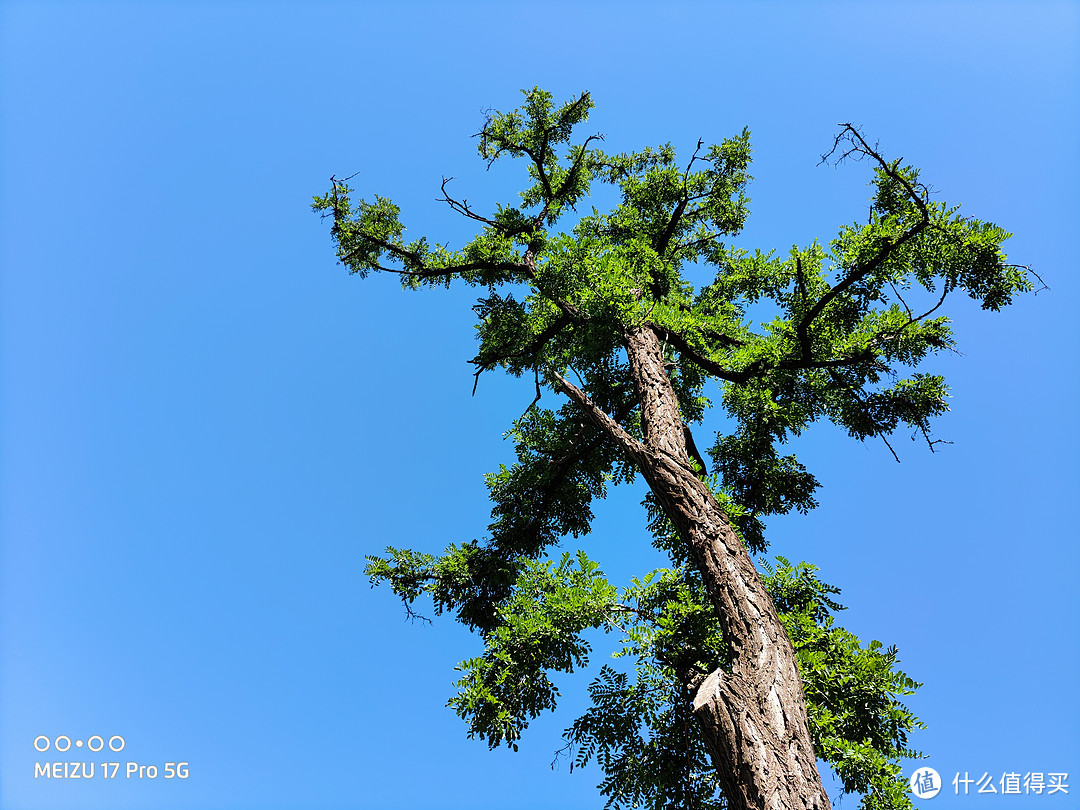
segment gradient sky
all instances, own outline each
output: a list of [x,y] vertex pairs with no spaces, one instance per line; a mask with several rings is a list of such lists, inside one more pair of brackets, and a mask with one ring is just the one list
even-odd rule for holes
[[[952,411],[937,424],[940,453],[897,435],[898,465],[881,442],[862,445],[823,425],[795,448],[823,483],[818,511],[769,522],[772,553],[815,562],[849,608],[838,621],[862,637],[899,645],[903,669],[926,686],[908,703],[930,727],[912,740],[942,775],[1069,772],[1070,792],[1012,800],[1021,808],[1075,808],[1080,792],[1080,602],[1077,585],[1077,238],[1080,141],[1080,6],[1076,3],[637,3],[9,2],[0,3],[0,806],[5,810],[163,808],[598,808],[600,771],[549,768],[562,730],[581,712],[589,671],[560,679],[566,705],[532,724],[518,753],[488,751],[446,706],[457,662],[476,653],[479,642],[449,620],[410,625],[392,594],[367,587],[363,558],[390,545],[432,550],[483,535],[489,512],[481,476],[511,456],[501,434],[532,398],[527,385],[487,375],[471,397],[472,290],[404,294],[391,277],[352,278],[334,261],[326,226],[308,207],[334,173],[400,204],[410,233],[459,244],[472,230],[436,200],[443,175],[477,208],[512,199],[523,169],[510,163],[485,171],[472,139],[487,110],[517,107],[521,89],[541,85],[563,100],[587,88],[597,105],[582,133],[604,132],[611,152],[671,142],[682,154],[750,127],[755,151],[750,218],[740,244],[785,252],[866,216],[868,167],[816,165],[843,121],[857,122],[884,152],[918,166],[940,197],[1016,233],[1006,246],[1013,261],[1033,266],[1050,288],[995,316],[963,301],[951,309],[963,354],[932,361],[953,387]],[[189,779],[35,780],[34,762],[93,757],[36,753],[36,736],[124,736],[123,763],[190,762]],[[640,490],[614,491],[582,545],[618,581],[658,565],[641,522]],[[1003,796],[953,796],[951,784],[925,807],[993,808]]]

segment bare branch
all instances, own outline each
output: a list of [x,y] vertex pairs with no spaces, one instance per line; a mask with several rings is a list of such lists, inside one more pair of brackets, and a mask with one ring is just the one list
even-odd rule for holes
[[406,612],[406,620],[413,624],[417,621],[431,625],[432,625],[431,619],[415,611],[411,606],[409,600],[403,598],[402,602]]
[[952,289],[946,281],[942,294],[936,304],[930,309],[918,317],[912,315],[911,310],[895,290],[897,297],[903,304],[909,315],[909,320],[896,330],[891,332],[886,332],[875,336],[868,344],[868,349],[885,341],[898,339],[907,328],[913,324],[920,322],[938,310],[944,303],[948,294]]
[[684,194],[687,185],[689,172],[694,162],[699,159],[709,163],[709,160],[704,158],[698,158],[698,154],[703,146],[704,141],[700,137],[694,152],[683,173],[683,180]]
[[939,309],[943,304],[947,295],[951,290],[951,285],[947,282],[946,282],[941,296],[936,304],[926,312],[919,316],[911,318],[908,325],[906,323],[904,328],[912,323],[920,322]]
[[1033,270],[1030,265],[1017,265],[1011,264],[1005,266],[1017,269],[1022,269],[1036,278],[1042,286],[1033,292],[1036,295],[1043,290],[1050,291],[1050,289],[1040,275]]
[[919,220],[896,239],[883,240],[877,255],[863,266],[854,269],[824,295],[818,301],[800,321],[796,328],[800,335],[808,330],[814,319],[838,296],[882,265],[890,255],[924,230],[930,222],[928,208],[924,196],[926,189],[922,187],[923,194],[919,193],[897,168],[899,161],[889,163],[873,148],[869,146],[856,127],[848,123],[834,141],[833,149],[821,158],[825,163],[837,150],[842,139],[846,136],[856,143],[836,160],[836,164],[853,155],[871,158],[885,174],[902,185],[912,202],[918,207],[920,214]]
[[[662,258],[668,249],[670,241],[686,211],[687,206],[690,202],[708,197],[708,192],[692,196],[688,194],[687,184],[690,170],[694,162],[699,159],[698,154],[703,144],[703,140],[699,139],[697,146],[683,173],[683,192],[682,197],[673,212],[664,230],[657,241],[655,248],[657,255]],[[690,218],[697,213],[696,209],[689,214],[685,218]]]
[[900,463],[900,460],[896,452],[888,441],[885,435],[881,434],[880,437],[893,456],[897,463]]
[[[953,442],[940,439],[931,440],[929,432],[925,425],[919,425],[919,429],[928,445],[930,452],[936,453],[935,446],[939,444],[953,444]],[[913,442],[915,439],[914,432],[911,437]]]
[[519,420],[525,417],[536,405],[541,399],[542,393],[539,376],[539,366],[534,367],[535,389],[535,397],[519,418]]
[[893,292],[893,293],[903,306],[909,317],[912,318],[913,314],[911,308],[900,294],[894,284],[890,280],[889,285]]
[[453,177],[444,177],[441,183],[442,198],[438,198],[437,201],[445,202],[455,211],[469,218],[483,223],[489,226],[505,231],[497,222],[476,213],[470,209],[467,203],[467,198],[459,201],[449,196],[446,190],[447,183],[454,179]]

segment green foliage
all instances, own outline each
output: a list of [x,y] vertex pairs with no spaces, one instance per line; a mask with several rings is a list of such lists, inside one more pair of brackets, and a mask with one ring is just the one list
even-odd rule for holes
[[[559,693],[548,673],[573,671],[589,661],[589,629],[620,633],[622,655],[634,661],[633,676],[605,667],[590,689],[594,706],[566,732],[577,766],[599,762],[609,806],[720,808],[717,784],[693,722],[685,687],[722,664],[724,644],[715,616],[681,539],[650,495],[645,501],[655,545],[670,555],[672,564],[618,590],[582,552],[550,560],[551,548],[592,528],[592,500],[638,474],[633,465],[572,402],[549,408],[542,390],[558,389],[556,374],[573,376],[593,403],[632,436],[641,438],[640,412],[624,348],[625,330],[647,325],[660,339],[683,421],[697,425],[715,401],[725,420],[709,452],[714,466],[710,487],[750,552],[763,552],[767,516],[814,509],[818,481],[783,445],[818,421],[829,420],[857,439],[886,438],[901,427],[923,434],[932,450],[931,421],[948,409],[945,379],[916,368],[955,343],[947,317],[935,314],[956,291],[995,311],[1032,286],[1026,269],[1009,263],[1001,247],[1010,234],[995,225],[957,215],[958,207],[932,200],[916,169],[885,158],[851,125],[844,125],[830,154],[871,164],[874,190],[869,211],[827,243],[791,247],[785,255],[735,248],[724,240],[739,234],[748,212],[750,137],[746,130],[718,144],[699,145],[682,163],[671,144],[614,155],[600,150],[601,135],[573,139],[594,104],[587,93],[557,107],[550,93],[533,88],[519,110],[490,114],[478,136],[479,155],[489,163],[507,157],[524,162],[528,179],[519,201],[483,215],[444,191],[443,203],[478,224],[479,234],[458,249],[405,239],[400,210],[388,198],[356,199],[347,183],[336,179],[312,207],[329,219],[339,259],[352,273],[393,272],[408,290],[461,282],[483,289],[476,305],[476,377],[498,368],[534,380],[538,397],[509,429],[517,458],[486,478],[493,510],[486,538],[451,544],[440,556],[395,549],[368,560],[371,582],[386,582],[409,609],[423,594],[482,636],[484,652],[464,662],[451,706],[488,745],[515,744],[531,718],[555,706]],[[896,651],[860,641],[833,623],[835,589],[818,581],[811,566],[780,561],[765,577],[798,655],[816,748],[868,809],[909,807],[896,759],[911,755],[906,735],[920,724],[898,701],[918,686],[896,668]],[[596,182],[617,187],[621,200],[612,210],[583,212],[569,230],[555,229],[561,219],[584,202]],[[762,303],[776,316],[760,324],[747,314]]]
[[[634,660],[634,677],[604,666],[590,688],[593,706],[567,730],[565,752],[578,769],[596,761],[604,775],[599,787],[611,807],[683,808],[723,807],[719,786],[690,709],[690,700],[683,684],[722,665],[725,649],[720,627],[696,570],[686,567],[656,570],[619,591],[603,574],[598,565],[582,552],[543,562],[525,563],[492,631],[484,635],[485,653],[462,662],[458,692],[448,703],[468,723],[470,736],[515,748],[530,719],[555,708],[559,693],[549,673],[570,672],[588,665],[591,648],[583,633],[598,628],[619,634],[621,641],[615,657]],[[793,644],[804,685],[813,740],[818,756],[836,772],[847,792],[863,793],[863,810],[900,810],[911,807],[898,759],[920,755],[908,747],[908,733],[923,726],[899,700],[920,686],[897,668],[897,651],[874,641],[864,646],[855,635],[835,625],[833,613],[844,608],[832,599],[840,590],[817,579],[815,566],[779,558],[776,567],[761,561],[766,583]],[[434,557],[388,549],[392,562],[372,557],[368,571],[374,580],[385,579],[409,603],[421,593],[417,581],[437,575],[432,564],[445,565],[452,553],[437,563]],[[658,547],[668,546],[674,533],[669,523],[659,516],[654,521]],[[450,578],[444,567],[437,582]]]
[[[578,768],[596,760],[605,776],[599,787],[612,807],[678,808],[723,806],[718,785],[696,724],[692,722],[690,700],[683,686],[687,672],[709,673],[723,661],[723,640],[701,586],[691,569],[661,569],[632,584],[613,608],[609,622],[625,635],[621,654],[635,657],[634,677],[605,666],[589,688],[593,706],[566,731],[567,753]],[[775,568],[763,562],[764,578],[793,643],[805,689],[812,736],[819,757],[833,768],[847,792],[863,793],[863,810],[911,808],[898,759],[920,755],[907,747],[907,733],[923,726],[898,699],[912,693],[920,686],[896,668],[897,652],[874,641],[865,646],[851,633],[834,625],[833,612],[844,609],[832,599],[839,590],[818,580],[815,567],[804,563],[793,565],[781,556]]]
[[471,735],[487,740],[492,749],[503,742],[514,748],[528,722],[545,709],[554,709],[558,691],[547,672],[570,672],[587,665],[590,646],[582,637],[582,630],[603,627],[617,591],[581,550],[573,557],[564,553],[559,562],[527,562],[516,582],[513,595],[499,611],[500,624],[485,637],[485,654],[465,661],[458,668],[466,673],[456,684],[460,692],[448,702],[469,725]]
[[719,782],[699,739],[688,701],[680,689],[655,668],[644,668],[638,671],[636,680],[605,665],[588,689],[593,706],[567,730],[567,754],[573,757],[572,766],[583,767],[595,758],[605,776],[598,787],[607,800],[605,808],[640,807],[652,810],[679,810],[692,807],[701,810],[720,810],[726,806],[719,792]]
[[876,639],[864,647],[855,635],[834,625],[833,611],[844,609],[830,598],[840,591],[817,580],[814,566],[804,563],[792,566],[787,559],[778,556],[775,568],[763,562],[766,583],[776,602],[780,618],[794,646],[806,696],[812,737],[818,757],[829,764],[842,782],[845,792],[863,793],[863,810],[878,810],[911,807],[908,789],[897,759],[921,756],[907,745],[908,733],[924,726],[897,698],[911,694],[920,686],[896,667],[898,656],[895,646],[884,650]]

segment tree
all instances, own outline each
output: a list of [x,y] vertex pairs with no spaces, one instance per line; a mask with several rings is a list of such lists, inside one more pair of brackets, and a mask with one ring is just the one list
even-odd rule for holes
[[[1010,234],[932,200],[916,169],[885,158],[852,124],[843,125],[827,158],[865,160],[874,170],[874,191],[867,223],[842,227],[827,249],[816,242],[782,257],[730,247],[747,215],[749,132],[696,150],[680,164],[671,145],[613,156],[601,151],[599,134],[571,140],[593,105],[587,93],[556,108],[549,93],[533,88],[515,112],[490,114],[478,135],[482,159],[523,159],[531,182],[518,202],[482,214],[443,188],[442,202],[477,224],[480,233],[460,250],[404,237],[398,209],[388,198],[353,199],[347,182],[336,180],[313,207],[331,219],[338,259],[354,273],[394,272],[408,290],[462,283],[478,287],[476,377],[497,368],[532,379],[536,396],[511,427],[517,461],[486,477],[493,506],[488,538],[449,546],[441,557],[393,548],[367,567],[373,582],[386,581],[409,609],[422,594],[483,637],[485,653],[464,662],[451,707],[490,745],[515,745],[530,719],[555,706],[558,693],[548,674],[587,663],[590,627],[621,634],[622,653],[636,660],[633,675],[606,666],[589,689],[594,705],[567,730],[565,751],[579,767],[596,759],[606,775],[600,787],[613,806],[769,808],[827,808],[815,756],[824,758],[867,807],[910,807],[897,759],[911,754],[906,734],[920,724],[897,699],[919,685],[895,668],[896,650],[861,642],[832,623],[837,589],[820,582],[812,566],[780,560],[760,575],[750,556],[765,551],[764,517],[813,508],[817,480],[783,445],[817,420],[830,419],[857,439],[884,438],[904,424],[934,444],[930,420],[947,409],[944,378],[914,371],[927,356],[955,347],[947,317],[938,314],[951,294],[961,291],[995,311],[1031,287],[1027,268],[1009,264],[1000,246]],[[583,552],[549,555],[562,538],[590,531],[592,500],[640,475],[649,486],[645,504],[655,545],[670,554],[671,564],[618,589]],[[689,427],[701,423],[716,384],[729,427],[710,447],[711,474]],[[554,226],[587,199],[592,183],[613,184],[622,201],[606,214],[593,209],[564,233]],[[766,304],[776,315],[758,328],[748,314]],[[702,287],[690,283],[709,269],[714,278]]]

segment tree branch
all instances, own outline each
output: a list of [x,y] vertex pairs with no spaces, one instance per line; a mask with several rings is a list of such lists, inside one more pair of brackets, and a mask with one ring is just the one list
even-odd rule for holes
[[[808,322],[804,320],[800,320],[796,327],[796,334],[804,359],[808,360],[812,360],[812,345],[809,337],[808,328]],[[802,305],[807,304],[807,291],[801,261],[801,257],[796,256],[796,278]]]
[[846,136],[858,142],[837,159],[838,163],[853,154],[861,154],[874,160],[885,174],[902,185],[912,202],[918,207],[920,214],[919,220],[896,239],[884,239],[877,255],[863,266],[855,268],[818,300],[797,326],[797,335],[806,332],[816,317],[838,296],[882,265],[890,255],[924,230],[929,223],[929,214],[926,202],[905,177],[897,169],[898,161],[890,164],[874,149],[869,146],[855,127],[848,122],[835,140],[833,149],[821,158],[824,163],[837,149],[842,139]]
[[[689,171],[695,161],[704,142],[699,138],[697,146],[683,174],[683,184],[682,197],[673,212],[664,230],[661,234],[654,247],[657,254],[661,259],[665,255],[671,240],[678,227],[679,221],[683,216],[691,197],[688,193],[687,187]],[[701,195],[693,199],[700,199]],[[657,299],[662,296],[656,295]]]
[[563,181],[560,185],[558,190],[555,194],[556,198],[561,198],[566,192],[583,166],[587,152],[587,147],[590,142],[594,140],[602,140],[605,138],[600,132],[595,135],[589,136],[581,146],[581,151],[571,167]]
[[667,250],[669,243],[677,228],[679,220],[682,216],[686,208],[688,201],[687,197],[683,196],[674,210],[668,223],[664,231],[660,236],[654,248],[658,256],[662,258]]
[[675,251],[679,251],[693,249],[697,249],[699,246],[713,242],[722,235],[720,232],[712,232],[707,236],[692,240],[693,241],[677,243],[674,248]]
[[[360,239],[385,250],[404,261],[410,261],[418,265],[418,269],[399,270],[378,265],[377,269],[388,272],[424,280],[456,275],[461,273],[479,270],[489,270],[506,273],[510,275],[521,275],[532,276],[532,272],[526,263],[476,261],[440,268],[424,268],[423,258],[420,253],[403,248],[388,241],[361,234]],[[342,263],[346,263],[364,248],[358,247],[338,258]]]
[[604,434],[613,440],[636,464],[642,465],[648,456],[648,451],[645,445],[632,436],[609,415],[593,403],[583,391],[563,377],[558,371],[549,366],[549,372],[557,383],[556,388],[562,390],[582,409],[589,420]]
[[550,339],[560,332],[563,328],[571,323],[571,318],[568,314],[563,313],[530,341],[527,345],[518,351],[497,354],[492,356],[484,357],[478,355],[467,362],[471,364],[482,366],[481,371],[492,368],[496,364],[517,358],[533,357],[539,353]]
[[557,295],[549,293],[542,288],[537,277],[535,261],[535,247],[530,245],[523,258],[528,277],[533,283],[538,291],[559,307],[562,312],[576,323],[584,325],[589,319],[574,305]]
[[725,368],[715,361],[709,358],[692,346],[683,335],[653,323],[647,323],[649,327],[682,354],[714,376],[727,381],[736,383],[743,382],[753,376],[745,372],[736,372]]
[[444,196],[437,201],[445,202],[456,212],[476,221],[480,222],[497,229],[508,236],[514,236],[518,234],[528,232],[526,228],[509,229],[496,221],[475,213],[467,204],[467,198],[460,201],[450,197],[446,191],[446,186],[454,177],[442,178],[441,189]]

